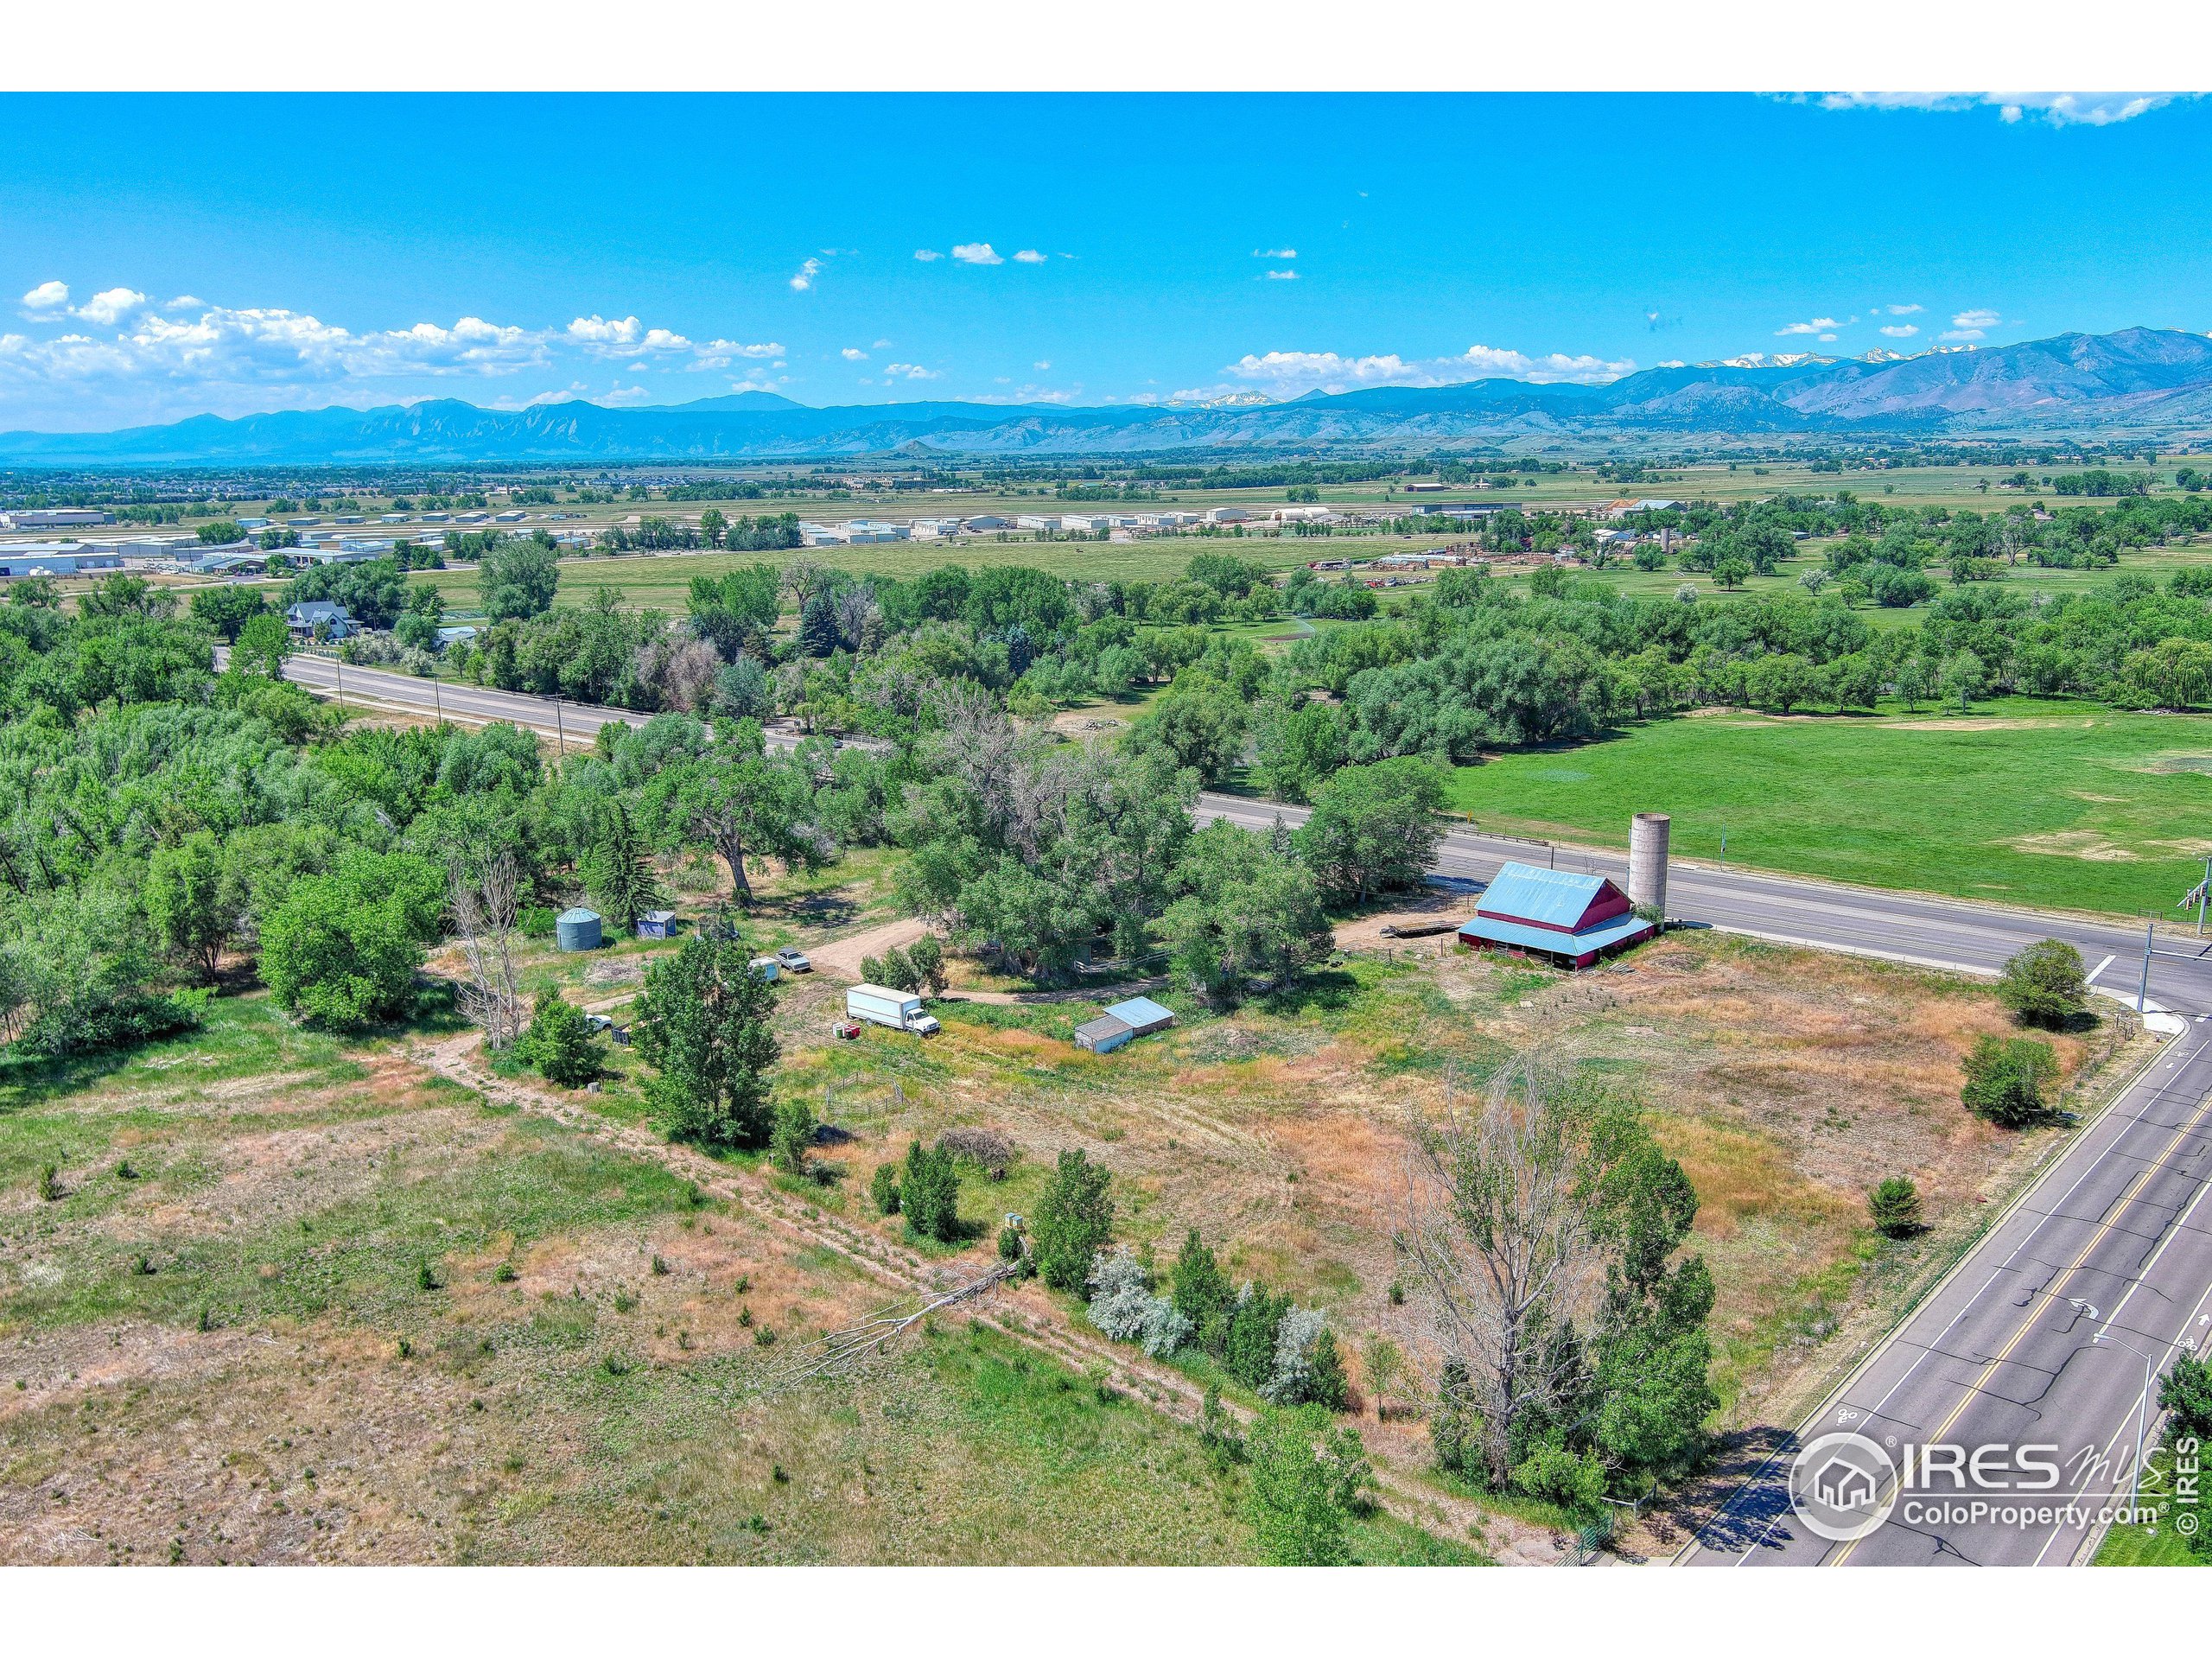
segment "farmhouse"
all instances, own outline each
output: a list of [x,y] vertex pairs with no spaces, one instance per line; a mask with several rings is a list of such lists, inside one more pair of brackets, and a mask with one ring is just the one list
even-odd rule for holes
[[307,639],[320,636],[331,640],[341,639],[356,631],[346,607],[334,601],[315,601],[296,603],[288,607],[285,616],[289,630],[297,638]]
[[1628,895],[1607,878],[1547,869],[1509,861],[1484,892],[1474,917],[1459,925],[1459,944],[1471,948],[1489,946],[1550,956],[1567,966],[1580,968],[1594,964],[1603,954],[1654,936],[1658,924],[1637,916]]

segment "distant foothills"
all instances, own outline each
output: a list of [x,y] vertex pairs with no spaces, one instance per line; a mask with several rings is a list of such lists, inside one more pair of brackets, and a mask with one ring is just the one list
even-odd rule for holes
[[1118,455],[1211,450],[1414,450],[1554,438],[1704,440],[2094,434],[2187,436],[2212,432],[2212,339],[2176,330],[2133,328],[2105,335],[2074,334],[2000,347],[1850,359],[1785,355],[1652,369],[1595,385],[1489,379],[1442,387],[1379,387],[1274,403],[1243,398],[1217,404],[1060,405],[916,403],[812,408],[760,391],[660,407],[610,408],[580,400],[501,412],[450,399],[360,410],[344,407],[227,418],[209,416],[99,434],[0,433],[0,463],[68,466],[218,464],[734,462],[889,454],[976,456]]

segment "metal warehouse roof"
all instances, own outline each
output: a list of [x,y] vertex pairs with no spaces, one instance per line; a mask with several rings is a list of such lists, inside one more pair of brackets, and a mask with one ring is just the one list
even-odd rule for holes
[[1460,935],[1476,937],[1487,942],[1575,957],[1583,957],[1656,930],[1655,924],[1631,914],[1580,932],[1565,932],[1480,916],[1467,920],[1459,929]]
[[1598,898],[1606,882],[1602,877],[1545,869],[1510,861],[1503,865],[1484,894],[1478,911],[1484,918],[1503,918],[1572,930]]
[[1125,1022],[1138,1032],[1142,1033],[1173,1022],[1175,1017],[1173,1011],[1149,999],[1139,996],[1109,1007],[1105,1011],[1108,1016]]

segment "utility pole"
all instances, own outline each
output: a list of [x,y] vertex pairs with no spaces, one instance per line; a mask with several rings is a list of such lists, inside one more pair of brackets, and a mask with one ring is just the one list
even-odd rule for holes
[[2146,937],[2137,1007],[2139,1016],[2145,1011],[2148,979],[2150,970],[2155,922],[2155,918],[2146,924]]
[[342,659],[334,658],[334,666],[336,676],[337,699],[341,710],[345,708],[342,677]]
[[2207,915],[2207,898],[2212,898],[2212,855],[2207,855],[2204,880],[2197,890],[2198,907],[2196,934],[2201,939],[2204,935]]
[[561,700],[556,693],[554,699],[556,709],[556,740],[561,757],[565,759],[565,737],[561,712]]
[[442,696],[436,677],[433,675],[432,679],[436,723],[442,729]]

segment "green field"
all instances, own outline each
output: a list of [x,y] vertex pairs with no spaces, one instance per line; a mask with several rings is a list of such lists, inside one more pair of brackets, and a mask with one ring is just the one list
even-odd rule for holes
[[2198,880],[2212,836],[2212,718],[2116,713],[2094,704],[2013,700],[1982,705],[1965,718],[1935,714],[1770,718],[1740,712],[1655,722],[1587,744],[1505,754],[1455,772],[1449,803],[1487,828],[1623,846],[1635,810],[1671,812],[1675,852],[1700,859],[1727,861],[1877,886],[2035,906],[2130,913],[2165,912]]

